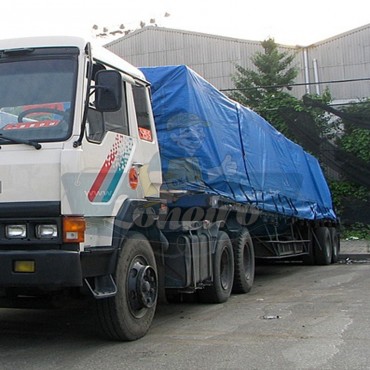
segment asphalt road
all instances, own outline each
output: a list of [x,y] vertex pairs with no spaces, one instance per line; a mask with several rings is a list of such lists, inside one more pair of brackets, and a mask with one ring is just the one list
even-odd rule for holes
[[255,285],[248,295],[233,295],[226,304],[210,305],[190,303],[162,305],[158,309],[152,328],[144,338],[135,342],[122,343],[105,341],[96,336],[95,327],[88,301],[78,302],[58,310],[30,310],[0,309],[0,370],[28,369],[69,369],[103,369],[107,370],[124,369],[318,369],[370,369],[370,262],[365,259],[360,262],[344,263],[328,266],[275,265],[258,267]]

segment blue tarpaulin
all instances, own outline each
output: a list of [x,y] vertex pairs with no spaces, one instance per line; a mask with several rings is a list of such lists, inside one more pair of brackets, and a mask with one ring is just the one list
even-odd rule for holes
[[184,65],[172,66],[140,68],[151,84],[153,109],[161,155],[164,188],[170,190],[187,190],[198,193],[217,194],[243,204],[251,204],[264,211],[305,219],[335,219],[330,192],[317,160],[298,145],[289,140],[253,111],[231,100],[192,70]]

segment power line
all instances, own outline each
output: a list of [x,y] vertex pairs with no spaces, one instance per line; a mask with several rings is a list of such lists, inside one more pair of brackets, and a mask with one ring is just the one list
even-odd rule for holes
[[353,82],[370,81],[370,78],[358,78],[356,79],[334,80],[325,81],[319,82],[295,83],[282,85],[276,85],[258,86],[246,88],[236,88],[224,89],[220,89],[220,91],[245,91],[257,89],[282,88],[289,88],[297,86],[319,85],[326,84],[345,83],[349,82]]

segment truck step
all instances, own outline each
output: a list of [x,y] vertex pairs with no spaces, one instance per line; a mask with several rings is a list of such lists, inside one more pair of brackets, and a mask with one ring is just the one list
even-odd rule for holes
[[94,277],[93,282],[94,280],[94,287],[86,277],[84,280],[85,284],[93,295],[95,299],[102,299],[112,297],[116,295],[117,291],[117,287],[113,279],[112,275],[104,275],[106,276],[102,276]]

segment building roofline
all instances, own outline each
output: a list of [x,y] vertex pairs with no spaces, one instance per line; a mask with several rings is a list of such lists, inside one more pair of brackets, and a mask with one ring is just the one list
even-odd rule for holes
[[[205,33],[201,32],[192,31],[177,29],[163,27],[153,26],[150,25],[134,31],[126,35],[112,41],[104,45],[106,47],[111,46],[121,41],[121,40],[130,38],[135,36],[141,33],[149,31],[158,31],[171,33],[175,33],[186,34],[194,36],[207,37],[214,39],[222,40],[231,41],[242,43],[247,43],[256,45],[260,46],[262,41],[251,40],[231,37]],[[295,49],[295,46],[288,45],[278,44],[279,46],[291,49]]]
[[364,25],[336,35],[328,38],[309,45],[305,47],[313,47],[320,46],[327,43],[335,41],[342,38],[362,31],[366,29],[370,28],[370,23],[365,25]]
[[[130,38],[142,33],[149,31],[158,31],[171,33],[175,33],[186,34],[194,36],[207,37],[214,39],[244,43],[257,45],[261,45],[261,41],[251,40],[218,35],[199,32],[155,26],[150,25],[136,30],[126,35],[111,41],[103,46],[108,47],[120,42],[121,40]],[[281,44],[277,43],[278,46],[289,49],[301,49],[315,47],[325,44],[350,35],[355,33],[360,32],[370,27],[370,23],[365,25],[339,34],[317,42],[305,46],[301,45],[289,45]]]

